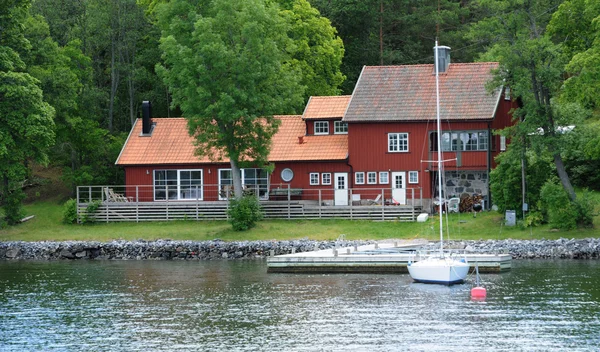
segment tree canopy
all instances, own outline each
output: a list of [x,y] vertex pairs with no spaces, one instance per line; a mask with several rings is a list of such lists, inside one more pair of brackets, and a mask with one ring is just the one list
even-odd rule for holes
[[[2,184],[0,189],[6,220],[10,225],[19,222],[21,218],[21,202],[23,195],[21,184],[26,177],[27,171],[26,163],[31,159],[42,163],[47,162],[48,150],[54,138],[53,108],[43,100],[43,93],[38,80],[25,72],[26,66],[18,52],[30,49],[29,43],[23,35],[21,24],[26,21],[28,1],[10,1],[0,8],[0,27],[2,31],[0,37],[0,176]],[[1,226],[4,219],[0,219]]]
[[[230,159],[236,196],[240,197],[242,192],[239,165],[244,162],[264,163],[268,154],[271,136],[276,132],[277,126],[274,114],[287,112],[301,106],[304,88],[300,83],[301,77],[291,62],[291,52],[294,42],[288,37],[289,23],[281,16],[277,4],[257,0],[221,0],[210,3],[202,14],[188,12],[187,23],[181,23],[181,17],[175,19],[163,35],[161,42],[164,64],[159,67],[161,75],[172,92],[174,103],[180,106],[188,121],[189,131],[196,139],[198,153],[216,158],[225,157]],[[167,12],[178,6],[179,1],[173,1],[158,11]]]

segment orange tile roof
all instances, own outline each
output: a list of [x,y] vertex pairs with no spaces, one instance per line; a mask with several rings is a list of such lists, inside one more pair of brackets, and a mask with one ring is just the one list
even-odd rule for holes
[[309,100],[302,116],[305,119],[343,118],[343,117],[351,98],[350,94],[345,96],[312,96]]
[[[272,139],[272,145],[271,152],[269,156],[269,161],[312,161],[343,160],[347,158],[348,152],[348,134],[313,136],[305,136],[305,122],[298,116],[277,116],[282,122],[277,133]],[[298,143],[300,135],[302,138],[302,144]]]
[[[434,120],[436,116],[436,86],[433,64],[427,65],[365,66],[358,81],[343,120],[347,122],[410,121]],[[440,88],[440,115],[443,120],[455,119],[456,120],[493,119],[496,107],[500,98],[501,90],[496,90],[492,95],[487,91],[485,85],[492,77],[491,70],[498,68],[498,63],[489,62],[485,63],[451,63],[447,72],[439,76]]]
[[[138,119],[134,125],[117,161],[117,165],[160,165],[213,163],[208,157],[199,157],[195,155],[194,139],[188,135],[187,122],[184,118],[153,118],[155,126],[151,136],[141,136],[142,120]],[[299,114],[292,116],[275,116],[282,122],[277,133],[273,138],[269,161],[311,161],[342,160],[346,159],[348,151],[348,135],[305,136],[305,124]],[[299,144],[298,136],[303,136],[303,143]],[[227,157],[218,162],[230,162]]]

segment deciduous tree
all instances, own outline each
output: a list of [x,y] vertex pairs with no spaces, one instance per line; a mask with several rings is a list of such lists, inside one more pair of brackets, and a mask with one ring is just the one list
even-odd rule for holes
[[[301,106],[304,87],[300,83],[301,77],[290,62],[290,56],[294,42],[288,37],[289,23],[282,17],[276,4],[259,0],[216,0],[202,8],[189,6],[188,1],[177,0],[159,6],[159,16],[167,21],[160,46],[163,50],[164,65],[160,66],[161,75],[173,94],[173,102],[180,106],[187,119],[190,134],[195,136],[198,155],[210,155],[214,159],[228,157],[231,165],[236,199],[242,196],[240,166],[243,162],[264,163],[268,155],[271,136],[276,132],[277,126],[273,114],[286,113]],[[186,10],[183,16],[168,16],[172,12],[182,8]]]
[[39,86],[39,81],[25,72],[25,65],[17,52],[29,47],[28,41],[23,37],[22,27],[25,22],[29,2],[24,0],[4,1],[0,9],[0,177],[2,198],[6,220],[10,224],[15,224],[21,220],[21,201],[23,197],[21,186],[27,172],[26,164],[28,160],[35,160],[42,163],[47,161],[48,150],[54,138],[53,119],[54,110],[48,103],[44,102],[42,91]]

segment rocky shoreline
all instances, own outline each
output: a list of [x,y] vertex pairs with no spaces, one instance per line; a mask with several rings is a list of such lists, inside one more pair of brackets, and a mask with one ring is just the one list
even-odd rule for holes
[[[271,255],[277,255],[331,248],[370,244],[377,241],[322,241],[302,240],[280,241],[251,241],[227,242],[218,240],[206,241],[183,241],[163,240],[149,241],[140,240],[134,241],[91,242],[85,241],[43,242],[0,242],[0,260],[195,260],[238,259],[261,259]],[[574,239],[560,239],[556,240],[515,240],[451,241],[446,243],[447,248],[464,249],[468,251],[492,253],[509,253],[515,259],[600,259],[600,238]],[[433,242],[424,247],[432,250],[438,244]]]

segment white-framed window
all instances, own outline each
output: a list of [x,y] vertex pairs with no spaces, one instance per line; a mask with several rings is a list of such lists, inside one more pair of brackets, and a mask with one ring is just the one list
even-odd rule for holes
[[409,171],[408,174],[408,178],[409,184],[418,184],[419,182],[418,175],[418,171]]
[[365,182],[365,173],[363,172],[355,172],[355,184],[364,184]]
[[334,121],[334,134],[347,134],[348,132],[348,124],[345,122],[341,121],[337,120],[339,121]]
[[377,173],[375,172],[367,172],[367,183],[370,184],[376,184],[377,182]]
[[488,131],[470,131],[468,132],[443,132],[441,137],[442,147],[442,151],[486,151],[488,148]]
[[510,87],[505,87],[504,99],[507,100],[511,100],[511,96]]
[[290,168],[286,168],[281,171],[281,177],[284,182],[290,182],[293,178],[294,174],[292,170]]
[[315,121],[314,124],[314,134],[317,135],[324,135],[329,134],[329,121]]
[[500,137],[500,151],[505,151],[506,149],[506,137],[502,135]]
[[310,185],[319,185],[319,173],[310,173]]
[[382,172],[379,172],[379,183],[382,184],[388,184],[389,182],[389,173],[386,171]]
[[[249,168],[247,169],[241,169],[241,180],[244,191],[252,193],[258,192],[260,199],[266,199],[267,197],[269,185],[268,184],[268,173],[265,169],[255,168]],[[231,169],[219,169],[219,199],[224,200],[233,195],[233,179]]]
[[408,133],[388,133],[388,152],[408,152]]
[[321,176],[321,181],[322,185],[331,185],[332,181],[331,180],[331,173],[322,173]]
[[154,200],[158,201],[163,200],[203,200],[203,169],[185,169],[183,170],[154,170],[153,174],[154,180]]

